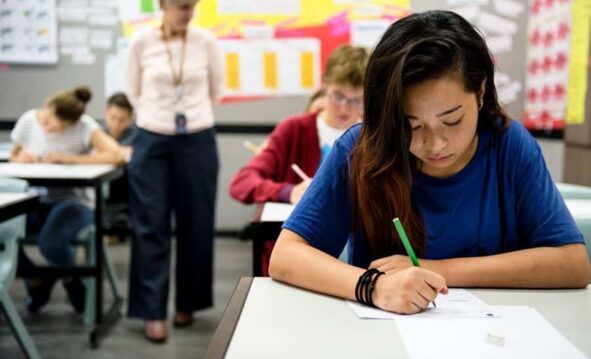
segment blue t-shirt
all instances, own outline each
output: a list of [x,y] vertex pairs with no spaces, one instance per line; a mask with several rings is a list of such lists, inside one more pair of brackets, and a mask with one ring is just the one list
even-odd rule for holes
[[[412,189],[413,201],[422,213],[427,235],[425,258],[436,259],[490,255],[540,246],[558,246],[574,243],[584,243],[584,239],[566,206],[547,169],[539,147],[535,140],[519,122],[513,120],[505,133],[496,137],[487,131],[480,132],[477,151],[467,166],[458,173],[445,179],[434,178],[417,171]],[[310,186],[284,225],[288,229],[299,234],[313,246],[335,257],[339,255],[351,235],[349,173],[349,156],[360,133],[361,125],[356,125],[349,130],[336,142],[328,156],[321,166]],[[355,238],[351,243],[349,258],[353,265],[366,268],[372,260],[367,242],[364,238]]]

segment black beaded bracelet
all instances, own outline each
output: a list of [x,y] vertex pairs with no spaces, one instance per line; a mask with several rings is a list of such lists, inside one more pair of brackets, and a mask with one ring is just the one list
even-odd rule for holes
[[370,306],[375,306],[373,302],[373,298],[372,296],[376,286],[377,280],[380,276],[385,274],[385,272],[378,271],[373,278],[371,282],[368,287],[368,301]]
[[372,299],[372,294],[375,289],[375,285],[378,277],[385,273],[373,268],[366,271],[360,276],[356,285],[355,292],[356,300],[360,303],[371,306],[374,306]]

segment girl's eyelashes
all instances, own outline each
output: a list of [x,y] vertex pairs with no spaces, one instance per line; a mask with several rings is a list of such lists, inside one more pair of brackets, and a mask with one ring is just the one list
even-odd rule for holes
[[461,117],[457,120],[453,122],[444,122],[445,125],[451,127],[457,126],[458,125],[462,122],[463,116]]
[[[458,120],[451,122],[443,122],[443,124],[449,127],[454,127],[459,125],[462,121],[464,116],[462,115]],[[415,131],[421,128],[422,126],[421,124],[415,125],[413,126],[412,122],[411,125],[411,131]]]

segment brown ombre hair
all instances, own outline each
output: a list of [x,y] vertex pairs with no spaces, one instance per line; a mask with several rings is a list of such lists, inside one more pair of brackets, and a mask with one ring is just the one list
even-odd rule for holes
[[364,119],[360,136],[351,154],[351,197],[353,234],[364,236],[368,242],[371,255],[373,259],[405,252],[391,222],[394,217],[399,217],[418,255],[425,254],[426,232],[422,217],[412,198],[413,177],[417,167],[417,159],[409,152],[412,136],[410,125],[403,110],[405,88],[410,85],[451,75],[461,80],[465,91],[480,95],[481,84],[485,83],[484,95],[479,107],[478,131],[487,130],[500,134],[508,123],[508,119],[498,102],[494,81],[494,62],[484,40],[468,22],[457,14],[447,11],[430,11],[411,15],[392,24],[383,36],[370,57],[367,69],[364,93]]
[[72,90],[58,93],[50,97],[46,102],[47,107],[51,109],[58,119],[70,125],[77,123],[85,111],[87,103],[89,102],[92,97],[92,91],[86,86],[79,86]]

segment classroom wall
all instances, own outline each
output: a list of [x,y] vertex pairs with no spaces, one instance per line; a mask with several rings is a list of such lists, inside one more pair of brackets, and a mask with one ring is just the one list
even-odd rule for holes
[[[83,83],[90,84],[94,92],[94,97],[88,108],[88,113],[95,118],[103,118],[104,92],[104,74],[103,69],[105,56],[116,51],[116,38],[121,35],[121,26],[117,24],[110,26],[94,26],[60,21],[59,26],[75,26],[86,27],[90,32],[94,29],[106,29],[113,33],[113,49],[93,49],[97,59],[94,64],[83,65],[73,63],[69,56],[63,54],[58,65],[46,66],[12,65],[0,67],[0,120],[14,121],[18,116],[28,109],[41,106],[46,96],[58,90],[67,89]],[[221,168],[220,172],[217,198],[216,229],[222,231],[238,231],[251,220],[254,210],[251,206],[245,206],[230,199],[227,193],[227,187],[232,175],[250,158],[251,154],[242,147],[243,141],[248,140],[254,143],[260,143],[266,136],[262,134],[244,134],[218,133],[218,140]],[[306,96],[292,96],[245,102],[231,103],[218,106],[215,110],[217,124],[224,125],[245,125],[274,124],[291,114],[301,112],[307,100]],[[511,52],[499,55],[499,65],[514,80],[523,81],[525,61],[525,46],[518,45],[525,43],[526,17],[523,13],[517,20],[519,25]],[[558,181],[562,180],[564,146],[562,140],[539,140],[540,144],[553,178]],[[421,11],[439,8],[454,8],[447,3],[460,3],[457,1],[419,0],[411,1],[413,11]],[[510,114],[516,118],[520,118],[523,106],[522,96],[520,92],[515,100],[507,104]],[[483,6],[477,5],[484,11],[495,12],[491,4]],[[8,133],[0,133],[0,141],[8,141]]]

